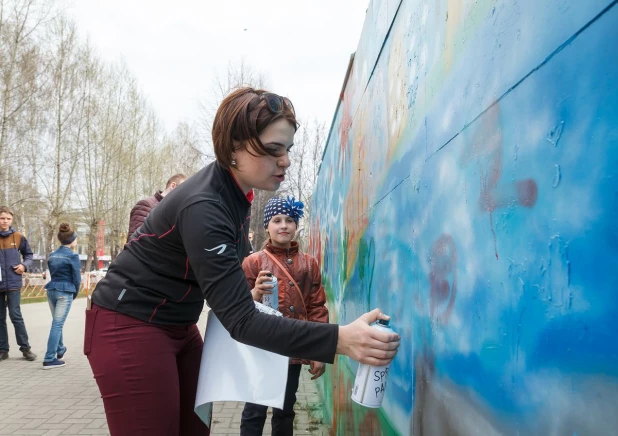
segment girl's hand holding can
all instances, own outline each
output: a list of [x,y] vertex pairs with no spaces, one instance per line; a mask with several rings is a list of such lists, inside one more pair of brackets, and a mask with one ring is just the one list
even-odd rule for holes
[[251,290],[252,296],[254,301],[261,301],[263,295],[267,295],[272,293],[271,290],[274,286],[270,283],[264,283],[266,282],[270,282],[272,279],[270,271],[260,271],[256,279],[255,283],[255,287]]
[[347,325],[339,327],[339,334],[336,353],[346,355],[361,363],[375,366],[388,365],[396,355],[400,342],[400,336],[395,333],[389,333],[381,331],[371,327],[370,324],[380,319],[391,319],[388,316],[381,313],[380,309],[374,309],[373,311],[366,313],[353,322]]

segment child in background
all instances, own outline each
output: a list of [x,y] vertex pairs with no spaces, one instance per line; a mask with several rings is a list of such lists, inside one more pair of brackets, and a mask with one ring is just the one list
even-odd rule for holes
[[[303,203],[289,197],[285,199],[276,197],[269,200],[265,208],[264,217],[264,227],[270,238],[262,250],[252,254],[245,259],[242,266],[250,286],[254,301],[261,301],[263,294],[270,294],[273,285],[268,283],[271,279],[267,274],[272,273],[278,280],[278,309],[285,317],[315,322],[328,323],[328,311],[325,305],[325,293],[321,283],[321,273],[315,258],[299,250],[298,242],[293,241],[299,221],[303,214]],[[300,360],[292,358],[290,362],[283,409],[273,409],[272,426],[272,436],[293,436],[294,408],[302,364],[310,365],[309,372],[313,375],[312,380],[319,378],[325,372],[325,364],[321,362]],[[246,402],[242,415],[240,436],[262,435],[267,415],[267,407]]]
[[29,361],[34,361],[38,357],[31,350],[21,310],[21,297],[22,275],[31,268],[33,254],[28,242],[22,233],[15,231],[12,226],[14,215],[12,209],[6,206],[0,206],[0,361],[8,359],[9,355],[9,341],[6,320],[6,314],[7,308],[14,327],[16,339],[24,358]]
[[79,293],[81,282],[81,268],[78,254],[73,251],[77,245],[77,234],[68,223],[63,223],[59,226],[58,239],[62,245],[50,254],[48,262],[51,279],[45,286],[49,305],[52,315],[52,323],[46,352],[42,368],[46,370],[62,367],[66,363],[62,360],[68,348],[63,344],[63,327],[73,302]]

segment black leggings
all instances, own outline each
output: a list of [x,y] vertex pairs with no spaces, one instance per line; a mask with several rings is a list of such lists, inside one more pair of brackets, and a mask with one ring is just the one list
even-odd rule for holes
[[[295,415],[294,408],[302,364],[291,364],[289,367],[283,409],[279,409],[273,408],[273,414],[271,423],[272,427],[272,436],[293,436],[293,424]],[[242,415],[240,430],[240,436],[262,436],[264,425],[266,420],[268,407],[251,403],[246,403]]]

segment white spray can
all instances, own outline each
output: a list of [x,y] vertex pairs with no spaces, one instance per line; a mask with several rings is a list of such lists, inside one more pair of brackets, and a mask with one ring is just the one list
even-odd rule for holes
[[[380,366],[372,366],[364,364],[359,364],[352,393],[351,399],[355,402],[366,407],[375,408],[381,407],[384,395],[390,365]],[[372,327],[386,332],[393,333],[393,330],[389,326],[389,321],[380,319],[376,323],[372,324]]]
[[269,290],[273,293],[269,294],[264,294],[262,297],[262,304],[276,310],[278,309],[278,281],[277,277],[270,273],[268,275],[270,279],[269,281],[264,281],[263,284],[272,284],[273,288]]

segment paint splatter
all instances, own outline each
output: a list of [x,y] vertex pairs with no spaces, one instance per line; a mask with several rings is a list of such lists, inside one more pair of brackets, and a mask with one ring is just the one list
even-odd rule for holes
[[545,139],[555,147],[557,147],[558,143],[559,142],[563,132],[564,126],[564,121],[560,121],[548,134]]
[[457,290],[457,276],[456,272],[457,258],[457,250],[452,236],[444,233],[434,244],[432,249],[430,261],[431,271],[430,269],[429,279],[431,287],[430,302],[430,313],[433,318],[443,323],[446,323],[453,309]]
[[517,196],[519,204],[525,207],[531,208],[536,204],[538,197],[538,187],[535,181],[531,179],[526,179],[516,183]]

